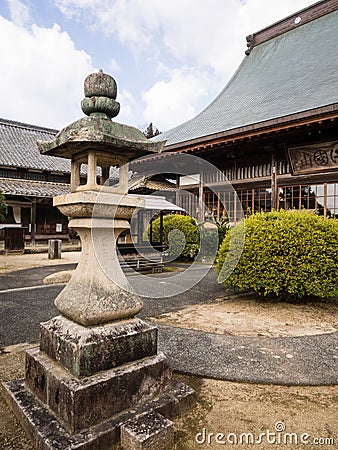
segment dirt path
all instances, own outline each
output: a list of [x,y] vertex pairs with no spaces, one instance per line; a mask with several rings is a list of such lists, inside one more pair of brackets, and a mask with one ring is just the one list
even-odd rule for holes
[[[223,448],[244,449],[265,449],[292,450],[296,449],[323,450],[338,448],[337,423],[338,386],[316,387],[297,387],[262,385],[229,382],[178,375],[176,377],[193,387],[197,393],[197,406],[187,414],[175,421],[176,443],[175,450],[218,450]],[[4,400],[1,391],[0,412],[0,450],[33,450],[31,443]],[[16,351],[0,355],[0,382],[24,376],[24,352],[18,346]],[[266,436],[261,435],[269,432],[270,442],[278,438],[283,440],[281,445],[269,444]],[[310,436],[307,439],[308,445],[300,444],[300,440],[305,438],[305,433]],[[312,442],[319,437],[326,444],[317,445]],[[284,433],[276,433],[275,427],[286,427]],[[256,444],[246,443],[246,439],[254,439]],[[245,443],[232,444],[237,440]],[[296,433],[290,437],[285,433]],[[336,445],[331,445],[333,439]],[[282,443],[287,439],[287,444]]]
[[[228,448],[248,450],[255,449],[265,449],[292,450],[296,449],[327,450],[338,448],[337,422],[338,404],[338,386],[279,386],[238,383],[186,376],[176,374],[176,376],[195,389],[197,394],[197,406],[187,414],[175,421],[176,441],[175,450],[213,450]],[[298,305],[288,305],[272,302],[262,302],[252,298],[237,298],[230,300],[221,300],[196,306],[190,306],[180,311],[163,315],[155,319],[161,323],[219,333],[252,336],[292,336],[325,333],[337,330],[337,317],[338,307],[336,301],[314,303],[309,302]],[[0,450],[33,450],[32,445],[5,402],[1,390],[0,413]],[[24,376],[24,352],[22,348],[16,346],[5,349],[10,353],[0,354],[0,383]],[[27,255],[0,257],[0,270],[6,271],[52,264],[46,254],[40,255]],[[79,254],[63,254],[63,259],[54,263],[77,262]]]
[[36,267],[50,266],[55,265],[74,263],[77,263],[79,260],[81,252],[63,252],[61,259],[48,259],[48,254],[44,253],[17,255],[13,254],[5,255],[0,255],[0,274],[1,274],[18,270],[29,269]]
[[338,300],[309,301],[298,304],[289,304],[258,299],[254,297],[240,298],[220,299],[209,303],[191,306],[178,311],[161,315],[150,320],[163,324],[221,334],[251,336],[282,337],[312,335],[338,331]]

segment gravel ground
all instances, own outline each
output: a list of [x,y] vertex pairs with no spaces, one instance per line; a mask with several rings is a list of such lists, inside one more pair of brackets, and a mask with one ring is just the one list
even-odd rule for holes
[[[242,449],[246,450],[275,448],[281,450],[307,449],[312,450],[330,450],[338,447],[337,418],[338,390],[337,386],[279,386],[230,382],[175,374],[180,379],[197,391],[197,406],[187,414],[175,421],[176,444],[174,450],[218,450],[224,448]],[[0,396],[0,450],[34,450],[27,436],[7,405],[1,391]],[[17,348],[10,353],[0,355],[0,382],[24,376],[24,352]],[[231,444],[244,433],[252,433],[256,444]],[[268,432],[277,434],[275,438],[270,434],[270,443],[280,435],[282,440],[282,445],[268,444],[265,436],[259,444],[259,434]],[[308,445],[300,444],[300,438],[305,433],[309,434]],[[275,426],[281,427],[285,426],[285,433],[276,433]],[[287,433],[295,433],[292,444],[288,440]],[[217,443],[216,436],[219,432],[225,436],[218,439],[222,444]],[[323,444],[318,445],[313,442],[318,438],[322,439]],[[207,436],[203,444],[203,435]],[[297,436],[298,444],[294,443]],[[284,438],[288,443],[284,445]]]
[[[237,449],[263,449],[274,448],[291,450],[296,449],[317,449],[328,450],[338,447],[337,425],[338,385],[318,386],[300,386],[242,383],[213,379],[205,376],[201,377],[183,375],[176,373],[177,377],[194,388],[197,393],[197,406],[187,414],[175,421],[176,439],[176,450],[220,449],[229,447]],[[0,450],[33,450],[31,443],[8,407],[1,391],[0,412]],[[0,354],[0,381],[3,382],[24,376],[24,348],[20,346],[11,346],[6,348],[6,353]],[[0,266],[2,273],[8,273],[16,269],[24,269],[51,265],[45,255],[19,255],[19,263],[12,259],[2,260],[9,257],[0,257]],[[162,302],[156,300],[150,301],[144,313],[146,317],[156,317],[162,314],[182,309],[179,297]],[[186,301],[185,307],[198,302],[207,303],[209,288],[212,284],[211,279],[203,285],[192,290]],[[311,349],[313,353],[312,365],[319,378],[323,368],[316,360],[316,346]],[[76,263],[76,260],[62,260],[54,263],[55,265]],[[196,355],[204,351],[195,346]],[[22,303],[30,299],[22,294]],[[56,285],[45,289],[60,289]],[[33,280],[33,271],[30,279],[27,274],[27,280]],[[217,366],[217,357],[213,364]],[[301,443],[306,438],[307,444]],[[335,335],[325,334],[331,338]],[[185,340],[182,345],[188,346]],[[253,445],[249,439],[255,440]],[[35,292],[42,291],[39,287]]]

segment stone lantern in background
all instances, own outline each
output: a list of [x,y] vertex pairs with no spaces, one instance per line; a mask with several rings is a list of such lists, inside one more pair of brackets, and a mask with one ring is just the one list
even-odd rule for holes
[[[41,154],[71,158],[71,193],[54,198],[54,203],[70,220],[69,226],[79,233],[82,244],[82,252],[79,264],[70,281],[54,302],[61,315],[41,324],[40,348],[29,350],[26,355],[26,378],[9,382],[5,386],[9,401],[37,449],[111,450],[121,442],[124,449],[169,449],[173,442],[173,423],[163,416],[171,418],[194,404],[194,391],[187,386],[172,380],[172,374],[165,355],[157,352],[157,328],[134,317],[142,308],[141,298],[133,291],[120,267],[116,251],[116,240],[121,231],[129,228],[129,221],[136,208],[141,208],[145,198],[128,194],[128,162],[138,157],[163,150],[164,142],[149,142],[138,129],[111,121],[119,112],[120,105],[116,101],[117,87],[114,79],[101,71],[87,77],[84,84],[85,97],[81,104],[83,112],[88,115],[71,124],[59,132],[52,142],[38,142]],[[110,166],[120,166],[119,186],[108,186]],[[87,184],[80,185],[80,164],[87,164]],[[102,185],[97,184],[97,167],[102,169]]]

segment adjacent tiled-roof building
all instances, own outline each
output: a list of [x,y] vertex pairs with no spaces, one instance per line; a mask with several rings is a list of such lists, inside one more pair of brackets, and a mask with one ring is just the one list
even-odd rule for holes
[[42,155],[40,153],[37,146],[37,140],[46,141],[52,140],[59,130],[50,129],[46,128],[3,119],[0,119],[0,166],[29,169],[42,171],[46,171],[62,173],[70,173],[70,163],[67,159]]
[[0,178],[0,190],[7,196],[22,196],[29,197],[46,198],[51,198],[55,196],[69,193],[69,185],[64,183],[55,183],[40,181],[25,180],[21,180],[10,178]]
[[338,73],[337,69],[338,49],[336,37],[338,33],[338,0],[324,0],[290,16],[248,37],[248,50],[239,68],[215,100],[194,118],[154,138],[156,140],[167,139],[166,150],[174,150],[214,140],[263,129],[269,127],[311,118],[326,113],[330,114],[338,111]]
[[24,229],[26,237],[35,241],[35,239],[45,240],[49,237],[54,236],[66,237],[68,235],[67,218],[51,205],[53,196],[69,193],[70,169],[70,161],[65,159],[52,157],[40,154],[37,145],[38,140],[51,140],[58,131],[46,128],[3,119],[0,119],[0,189],[5,195],[9,213],[7,219],[7,223],[22,225]]

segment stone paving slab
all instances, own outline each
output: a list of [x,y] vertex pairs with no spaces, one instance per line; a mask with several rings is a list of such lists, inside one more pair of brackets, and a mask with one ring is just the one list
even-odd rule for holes
[[[244,382],[307,385],[323,385],[338,384],[338,333],[325,334],[312,336],[277,338],[228,336],[156,324],[159,330],[159,349],[167,355],[174,370],[205,377]],[[5,274],[1,276],[1,289],[15,286],[23,291],[0,292],[0,345],[6,346],[26,342],[37,342],[39,335],[39,323],[59,314],[54,305],[54,300],[63,287],[59,285],[44,286],[41,281],[47,272],[51,273],[55,271],[56,267],[49,267],[17,272],[17,278]],[[212,300],[224,294],[223,286],[216,284],[216,273],[212,270],[203,280],[190,290],[181,295],[160,299],[144,298],[144,307],[138,316],[145,318],[184,308],[188,305]],[[166,279],[170,282],[170,274],[158,274]],[[29,289],[30,280],[34,280],[35,288]]]
[[176,371],[199,376],[241,382],[289,385],[333,385],[338,384],[338,332],[319,335],[284,338],[276,338],[228,336],[157,324],[159,331],[159,350],[165,353],[169,360],[171,367]]

